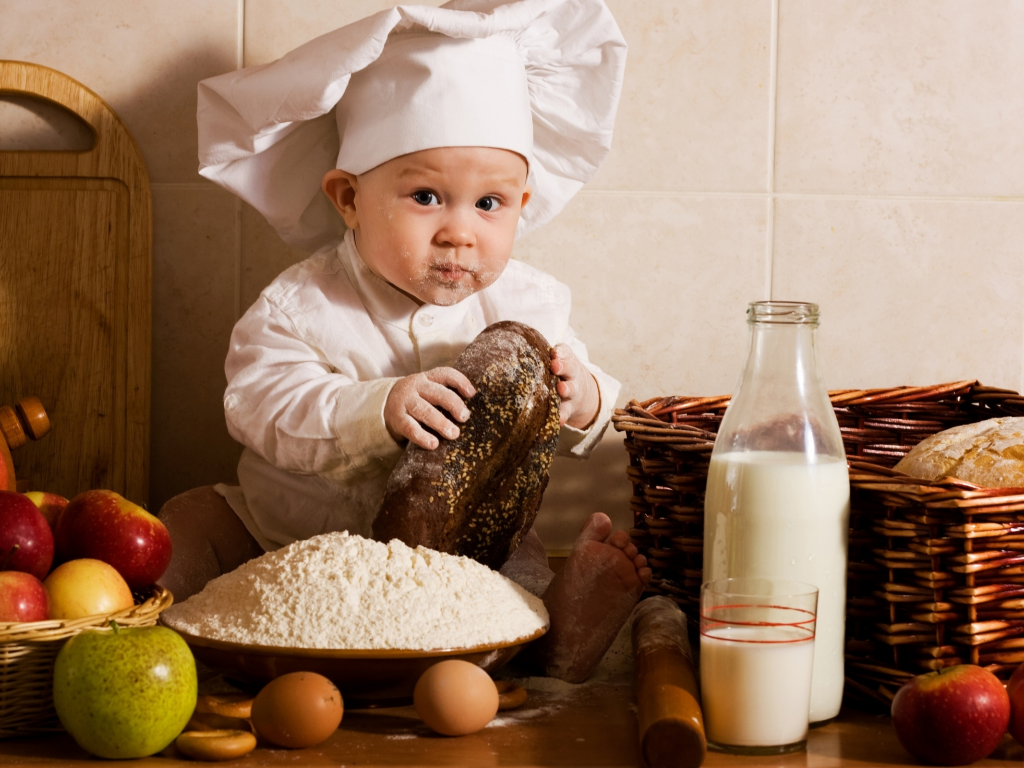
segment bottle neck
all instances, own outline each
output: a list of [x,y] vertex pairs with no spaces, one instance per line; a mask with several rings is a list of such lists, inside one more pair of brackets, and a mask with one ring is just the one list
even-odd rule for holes
[[752,318],[749,353],[738,388],[721,426],[715,448],[716,453],[740,451],[791,451],[806,454],[810,458],[817,456],[845,457],[839,427],[824,384],[819,365],[816,344],[817,326],[816,317],[792,322],[763,321]]
[[816,339],[817,326],[810,324],[776,324],[755,322],[751,324],[750,345],[737,396],[745,389],[755,389],[758,397],[778,404],[778,408],[787,408],[789,403],[796,405],[824,390],[818,361]]

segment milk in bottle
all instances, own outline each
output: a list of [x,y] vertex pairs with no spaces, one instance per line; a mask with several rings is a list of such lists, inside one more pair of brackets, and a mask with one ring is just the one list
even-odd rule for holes
[[811,723],[827,721],[838,714],[843,692],[843,663],[849,499],[849,478],[839,426],[819,373],[814,342],[819,313],[815,304],[760,301],[750,306],[751,348],[739,388],[723,419],[712,455],[705,498],[703,582],[742,577],[780,578],[813,584],[819,591],[810,710]]

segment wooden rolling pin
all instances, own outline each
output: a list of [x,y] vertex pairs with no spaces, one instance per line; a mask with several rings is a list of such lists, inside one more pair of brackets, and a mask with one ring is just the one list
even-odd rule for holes
[[29,438],[36,441],[49,432],[50,428],[49,418],[38,397],[32,396],[23,398],[14,406],[0,406],[0,490],[19,490],[10,451],[25,445]]
[[697,682],[687,634],[685,615],[673,601],[663,596],[654,596],[639,602],[632,614],[632,644],[635,661],[635,680],[638,712],[640,747],[644,761],[649,768],[696,768],[702,764],[707,748]]

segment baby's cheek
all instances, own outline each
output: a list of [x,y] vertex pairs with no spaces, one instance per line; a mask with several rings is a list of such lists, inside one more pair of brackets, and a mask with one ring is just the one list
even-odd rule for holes
[[481,270],[476,273],[476,290],[482,290],[488,287],[498,279],[502,273],[502,270]]

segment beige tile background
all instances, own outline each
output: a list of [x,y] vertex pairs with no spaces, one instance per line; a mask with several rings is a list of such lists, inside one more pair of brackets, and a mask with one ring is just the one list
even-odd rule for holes
[[[922,384],[966,377],[1020,390],[1024,384],[1024,49],[1024,6],[1016,0],[608,0],[631,47],[612,154],[594,180],[554,222],[518,243],[517,256],[556,275],[574,289],[573,324],[588,343],[593,360],[624,382],[624,398],[731,392],[746,353],[745,303],[769,297],[819,301],[822,306],[821,352],[828,386]],[[154,193],[152,506],[193,485],[231,479],[238,450],[225,431],[220,405],[224,356],[232,323],[271,279],[303,255],[283,245],[260,216],[196,176],[195,92],[198,79],[276,58],[300,43],[390,5],[389,0],[170,0],[67,3],[56,0],[0,0],[0,58],[34,61],[64,71],[102,95],[126,122],[146,158]],[[611,433],[587,463],[558,460],[540,521],[551,548],[567,547],[588,510],[601,508],[628,525],[625,455],[618,436]],[[46,111],[0,101],[0,149],[74,141],[76,132]]]

